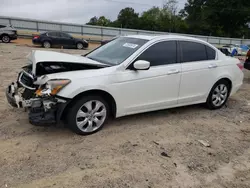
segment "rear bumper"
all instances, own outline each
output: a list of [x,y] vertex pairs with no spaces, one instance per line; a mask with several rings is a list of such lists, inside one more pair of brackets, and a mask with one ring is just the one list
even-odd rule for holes
[[32,43],[36,45],[41,45],[42,44],[40,40],[36,39],[32,39]]
[[232,88],[230,96],[231,95],[233,95],[239,90],[243,83],[236,85]]

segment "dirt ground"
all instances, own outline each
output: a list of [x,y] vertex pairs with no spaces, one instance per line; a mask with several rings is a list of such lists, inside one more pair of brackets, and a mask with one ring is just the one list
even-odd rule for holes
[[[27,113],[19,109],[14,109],[9,106],[5,97],[5,87],[15,79],[21,67],[26,64],[26,57],[32,49],[40,49],[22,41],[22,45],[18,43],[4,44],[0,43],[0,82],[1,86],[0,95],[0,187],[43,188],[92,188],[96,187],[101,188],[168,188],[250,188],[250,72],[246,72],[244,84],[238,93],[230,98],[226,107],[216,111],[210,111],[199,105],[130,116],[110,121],[103,130],[93,135],[84,137],[76,135],[69,130],[61,126],[55,127],[36,127],[28,123]],[[67,53],[80,54],[86,53],[87,51],[60,49],[51,49]],[[207,141],[212,147],[206,147],[197,141],[200,140]]]

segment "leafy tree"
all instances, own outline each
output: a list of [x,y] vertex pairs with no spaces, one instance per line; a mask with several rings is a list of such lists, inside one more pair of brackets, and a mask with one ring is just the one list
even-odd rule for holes
[[103,16],[99,17],[99,18],[97,22],[97,25],[102,26],[109,26],[111,22],[111,21]]
[[92,17],[88,23],[87,24],[87,25],[91,25],[106,26],[110,26],[111,22],[109,19],[105,18],[105,16],[102,16],[98,18],[96,17]]
[[87,24],[88,25],[97,25],[98,18],[95,16],[94,18],[93,16]]
[[161,29],[160,22],[161,16],[161,12],[160,8],[156,7],[153,7],[147,11],[143,12],[139,20],[140,20],[139,23],[140,28],[144,30],[152,30],[159,31]]
[[207,0],[188,0],[186,4],[185,5],[184,10],[181,10],[180,13],[186,17],[185,19],[190,28],[189,33],[198,34],[204,34],[209,33],[209,29],[207,24],[206,15],[204,14],[204,10],[203,8],[206,1]]
[[121,27],[125,28],[129,28],[133,29],[138,28],[139,14],[135,12],[135,10],[133,8],[129,7],[126,8],[121,10],[118,16],[117,22],[119,23]]
[[181,11],[182,16],[186,16],[186,21],[190,28],[190,32],[196,34],[215,35],[219,36],[236,37],[240,37],[246,32],[247,28],[247,23],[250,19],[250,1],[242,0],[236,0],[238,1],[232,0],[189,0],[185,6],[184,10]]
[[250,0],[188,0],[184,7],[181,11],[177,12],[177,0],[166,0],[162,8],[157,7],[153,7],[139,15],[133,8],[129,7],[122,9],[119,13],[117,20],[113,21],[113,22],[103,16],[98,18],[96,17],[91,18],[87,24],[91,25],[95,25],[127,28],[170,32],[185,33],[205,35],[223,36],[230,37],[241,37],[250,38],[250,31],[248,23],[250,22]]

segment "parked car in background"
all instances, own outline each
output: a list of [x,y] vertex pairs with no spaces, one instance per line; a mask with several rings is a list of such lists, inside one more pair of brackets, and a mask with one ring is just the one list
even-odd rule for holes
[[240,45],[240,47],[242,50],[242,54],[240,55],[246,55],[249,50],[250,49],[248,45]]
[[37,45],[41,45],[45,48],[49,48],[58,46],[61,47],[61,46],[66,47],[80,49],[88,48],[89,43],[85,40],[80,39],[72,37],[72,36],[64,32],[56,31],[52,31],[50,32],[46,32],[39,35],[35,35],[32,40],[33,44]]
[[221,52],[227,56],[230,56],[231,54],[228,49],[229,48],[218,48]]
[[238,56],[236,55],[241,55],[242,54],[242,50],[240,46],[241,45],[234,44],[230,44],[232,45],[225,45],[221,47],[224,48],[229,49],[227,50],[231,53],[229,54],[232,54],[235,48],[236,52],[235,55]]
[[15,107],[25,107],[30,109],[29,120],[32,124],[38,125],[45,124],[52,124],[64,119],[68,125],[75,133],[85,135],[95,133],[101,129],[109,117],[120,117],[140,113],[201,103],[205,103],[209,109],[215,110],[224,106],[229,96],[235,93],[241,86],[243,82],[243,66],[238,59],[226,56],[212,45],[199,39],[173,35],[159,36],[151,36],[137,35],[133,36],[120,37],[106,44],[83,56],[79,56],[55,52],[43,51],[33,51],[28,57],[29,65],[25,66],[19,75],[16,83],[12,83],[6,90],[6,95],[9,103]]
[[17,31],[13,26],[9,25],[5,26],[7,25],[0,25],[0,41],[1,39],[3,43],[8,43],[12,40],[16,40],[17,38]]

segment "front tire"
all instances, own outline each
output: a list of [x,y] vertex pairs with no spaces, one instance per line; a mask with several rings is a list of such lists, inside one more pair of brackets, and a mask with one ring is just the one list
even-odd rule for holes
[[214,85],[210,92],[209,96],[208,96],[206,104],[209,109],[214,110],[222,108],[226,103],[229,97],[230,93],[230,84],[225,80],[220,80]]
[[109,116],[109,106],[106,101],[102,98],[98,96],[86,96],[81,99],[76,101],[71,107],[68,111],[67,120],[69,127],[72,131],[80,135],[89,135],[97,132],[101,130],[106,122]]
[[81,43],[77,43],[76,48],[80,50],[83,49],[83,44]]
[[10,37],[7,35],[3,35],[2,38],[2,42],[5,43],[9,43],[10,41]]

